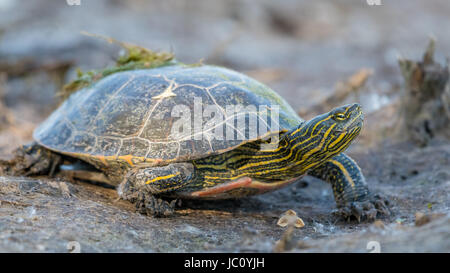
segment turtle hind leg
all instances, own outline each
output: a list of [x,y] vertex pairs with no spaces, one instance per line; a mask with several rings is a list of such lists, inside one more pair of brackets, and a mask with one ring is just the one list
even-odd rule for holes
[[157,217],[165,217],[173,215],[175,210],[176,199],[167,200],[162,197],[165,193],[169,193],[183,187],[191,181],[193,170],[193,165],[189,163],[174,163],[166,166],[131,170],[126,176],[123,182],[119,185],[118,190],[120,198],[127,200],[135,204],[136,210],[141,213]]
[[58,168],[63,162],[63,157],[41,146],[35,142],[30,143],[17,148],[14,152],[14,158],[7,162],[6,172],[7,174],[16,175],[32,176],[35,175],[48,175],[52,176],[56,172]]
[[334,195],[337,205],[339,215],[348,220],[355,217],[359,222],[362,220],[374,220],[378,217],[383,215],[390,216],[389,205],[389,200],[377,194],[375,195],[370,193],[364,177],[359,167],[351,158],[344,154],[339,154],[318,167],[310,171],[308,174],[326,181],[332,185]]

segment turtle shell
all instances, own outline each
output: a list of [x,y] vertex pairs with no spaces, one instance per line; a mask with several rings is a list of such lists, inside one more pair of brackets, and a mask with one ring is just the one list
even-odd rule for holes
[[[89,86],[74,93],[35,130],[33,136],[40,145],[57,152],[85,157],[107,157],[111,159],[125,157],[139,158],[145,161],[172,162],[201,158],[213,154],[225,152],[246,142],[258,139],[264,135],[290,129],[302,121],[292,108],[274,91],[257,81],[240,73],[220,67],[203,65],[196,67],[173,65],[151,69],[126,71],[110,75]],[[270,110],[278,106],[279,120],[272,119]],[[249,125],[252,118],[258,119],[256,132]],[[232,111],[230,107],[240,105],[249,111]],[[269,109],[266,122],[262,122],[264,109]],[[226,133],[226,137],[213,137],[221,130]],[[237,125],[244,115],[245,124]],[[259,130],[261,124],[265,124],[267,130]],[[216,117],[216,122],[210,123]]]

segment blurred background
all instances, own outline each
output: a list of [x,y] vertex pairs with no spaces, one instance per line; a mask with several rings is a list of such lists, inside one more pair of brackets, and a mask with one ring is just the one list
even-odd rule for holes
[[[198,0],[188,1],[176,0],[154,1],[137,0],[123,1],[113,0],[79,1],[81,5],[68,5],[77,0],[41,1],[24,2],[16,0],[0,0],[0,59],[3,65],[25,60],[53,68],[66,62],[71,63],[65,81],[74,77],[75,68],[89,69],[100,68],[113,63],[115,54],[111,46],[103,41],[81,35],[81,31],[104,35],[153,49],[173,51],[179,60],[188,63],[203,59],[205,63],[223,65],[248,74],[269,85],[287,99],[294,108],[298,109],[317,100],[333,91],[337,82],[345,79],[363,67],[374,71],[368,85],[371,90],[377,90],[383,95],[402,83],[397,61],[398,56],[421,56],[430,36],[437,38],[437,57],[443,59],[450,48],[450,38],[448,31],[450,24],[450,3],[445,0],[422,1],[418,0],[381,0],[382,6],[369,6],[365,0],[322,0],[318,1],[284,0],[279,1],[263,0],[254,1],[248,0]],[[30,98],[43,96],[36,84],[32,82],[6,97],[8,105],[14,103],[14,96],[23,95]],[[369,111],[386,101],[381,96],[364,105]],[[34,80],[48,82],[39,75]]]
[[[421,60],[431,36],[436,40],[435,61],[444,65],[450,53],[450,2],[446,0],[380,0],[381,5],[369,5],[373,0],[185,0],[94,0],[40,0],[32,1],[0,0],[0,158],[8,158],[17,146],[30,141],[33,129],[51,113],[59,103],[54,94],[66,83],[74,79],[78,68],[84,71],[114,65],[120,49],[102,40],[83,35],[82,31],[107,36],[154,50],[172,51],[183,63],[195,63],[201,60],[205,63],[225,66],[253,77],[271,87],[287,100],[303,117],[307,118],[348,102],[360,102],[366,114],[365,129],[349,152],[358,161],[372,189],[394,198],[397,210],[390,223],[414,225],[416,211],[427,213],[432,210],[446,214],[447,218],[433,229],[422,231],[424,240],[414,240],[416,232],[406,233],[400,244],[394,234],[389,246],[392,251],[449,251],[449,227],[450,143],[448,137],[424,149],[407,143],[387,147],[386,129],[393,128],[398,117],[399,102],[409,85],[403,76],[398,62],[399,58]],[[361,230],[350,226],[337,226],[330,220],[330,212],[335,205],[328,185],[306,181],[282,191],[253,198],[249,205],[237,209],[244,212],[239,216],[218,212],[212,215],[197,210],[180,220],[167,220],[172,226],[160,226],[159,222],[131,214],[126,216],[133,220],[134,229],[139,231],[132,234],[127,221],[123,226],[100,226],[122,224],[113,216],[125,214],[124,210],[115,211],[115,205],[107,207],[108,214],[100,216],[90,210],[91,202],[81,214],[84,200],[74,203],[79,209],[80,218],[71,218],[71,212],[59,215],[59,208],[51,210],[45,218],[50,221],[33,222],[40,238],[40,230],[53,234],[68,234],[82,241],[92,222],[98,230],[110,230],[128,237],[115,237],[110,246],[99,232],[92,244],[91,237],[85,239],[91,251],[123,250],[122,241],[134,238],[128,251],[175,251],[204,249],[202,243],[189,241],[183,235],[206,237],[211,245],[225,244],[222,249],[234,251],[240,247],[244,227],[249,226],[262,232],[259,251],[270,251],[274,242],[284,231],[275,225],[277,215],[283,211],[297,208],[306,223],[305,231],[295,233],[296,238],[319,238]],[[0,249],[21,250],[27,237],[35,248],[36,237],[25,231],[14,245],[4,244]],[[348,251],[351,244],[329,247],[322,241],[316,251]],[[0,219],[0,229],[6,233],[17,224],[22,230],[23,224]],[[44,249],[64,250],[65,235],[60,244],[43,243]],[[92,217],[93,221],[76,228],[72,220]],[[436,71],[443,71],[449,101],[448,68],[434,67]],[[54,231],[55,223],[66,220],[67,231]],[[356,251],[365,251],[365,241],[357,237],[352,242],[360,242]],[[146,231],[153,234],[154,241],[148,240]],[[226,228],[233,216],[234,228]],[[84,186],[75,185],[82,196]],[[90,196],[90,190],[84,195],[90,200],[98,200]],[[14,193],[7,197],[14,201],[18,195]],[[103,194],[116,198],[114,191]],[[199,215],[208,221],[202,224]],[[227,205],[220,204],[219,212]],[[236,209],[233,203],[228,210]],[[96,219],[106,219],[98,224]],[[208,230],[197,231],[206,226]],[[149,225],[158,229],[148,229]]]

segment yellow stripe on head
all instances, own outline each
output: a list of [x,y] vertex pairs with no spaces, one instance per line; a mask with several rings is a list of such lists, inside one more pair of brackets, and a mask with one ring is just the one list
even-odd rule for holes
[[154,179],[146,181],[145,184],[148,184],[161,180],[172,178],[180,174],[180,172],[177,172],[177,173],[164,176],[154,178]]

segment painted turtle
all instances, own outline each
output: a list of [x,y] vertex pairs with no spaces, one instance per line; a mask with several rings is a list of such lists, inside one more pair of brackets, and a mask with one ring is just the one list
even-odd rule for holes
[[74,93],[42,124],[33,132],[35,142],[18,150],[24,160],[22,170],[27,174],[53,173],[62,162],[61,158],[76,158],[93,166],[107,176],[107,182],[117,187],[120,197],[135,203],[139,212],[162,217],[174,212],[174,200],[178,198],[194,198],[217,199],[242,197],[267,192],[284,186],[307,174],[320,178],[331,183],[337,205],[344,216],[375,218],[378,212],[386,211],[383,199],[370,194],[361,170],[351,158],[342,153],[358,135],[363,125],[363,112],[358,104],[345,105],[307,121],[302,120],[285,100],[268,87],[249,77],[231,70],[210,65],[190,66],[176,64],[162,67],[118,72],[105,77],[97,82]]

